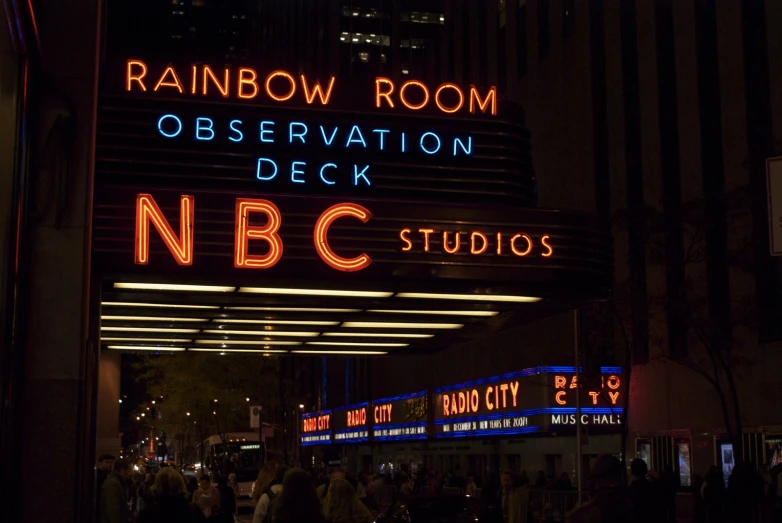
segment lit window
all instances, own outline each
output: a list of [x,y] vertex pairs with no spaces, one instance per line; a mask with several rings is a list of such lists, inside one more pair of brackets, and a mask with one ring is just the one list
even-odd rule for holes
[[353,14],[352,15],[355,17],[359,16],[360,13],[355,11],[351,13]]
[[381,63],[387,63],[387,58],[385,53],[381,53],[380,58]]
[[360,52],[359,55],[359,59],[363,62],[368,62],[370,56],[368,52]]

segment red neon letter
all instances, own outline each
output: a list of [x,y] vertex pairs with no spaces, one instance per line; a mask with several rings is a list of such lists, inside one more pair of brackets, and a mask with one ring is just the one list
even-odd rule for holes
[[354,217],[365,223],[372,217],[372,213],[361,205],[350,203],[340,203],[329,208],[320,216],[315,226],[314,241],[316,250],[325,263],[333,268],[341,271],[350,272],[358,271],[370,265],[372,259],[364,252],[357,257],[350,259],[341,257],[335,254],[328,244],[327,236],[329,227],[337,219],[343,217]]
[[482,101],[475,85],[470,85],[470,98],[469,109],[470,113],[475,113],[475,103],[484,114],[491,101],[491,114],[496,115],[497,113],[496,86],[491,86],[485,98]]
[[[255,70],[250,68],[240,68],[239,71],[238,90],[237,94],[240,99],[253,99],[258,95],[259,87],[256,81],[257,79],[257,74]],[[250,85],[252,90],[252,94],[248,94],[244,92],[244,86]]]
[[555,400],[558,404],[563,405],[567,404],[566,400],[562,399],[564,395],[565,397],[566,392],[564,391],[558,391],[555,396]]
[[[514,254],[518,256],[526,256],[531,252],[532,248],[532,240],[528,235],[524,234],[518,234],[513,236],[510,243],[511,249]],[[524,238],[528,244],[527,249],[523,251],[519,251],[516,247],[515,243],[518,238]]]
[[[385,98],[391,108],[394,108],[394,104],[390,96],[394,90],[394,84],[390,79],[381,77],[376,77],[376,106],[377,108],[381,107],[381,98]],[[385,84],[391,87],[387,92],[381,92],[381,84]]]
[[180,238],[177,237],[169,223],[163,215],[158,205],[150,194],[139,193],[137,196],[136,215],[135,248],[135,264],[147,265],[149,257],[149,222],[151,221],[178,264],[188,266],[193,264],[194,208],[194,197],[190,195],[182,195],[180,201]]
[[228,67],[224,71],[224,81],[223,85],[220,84],[215,74],[209,66],[204,66],[203,69],[202,94],[207,96],[207,91],[208,79],[211,78],[212,82],[217,88],[223,97],[228,97],[229,93],[229,85],[230,73]]
[[429,252],[430,248],[429,241],[429,235],[435,232],[435,230],[433,229],[419,229],[418,233],[419,232],[424,235],[424,250],[425,252]]
[[[288,73],[284,71],[279,70],[271,73],[267,76],[265,84],[265,89],[269,97],[278,102],[286,101],[293,97],[296,87],[294,78]],[[271,92],[271,82],[276,76],[280,76],[286,79],[290,82],[290,91],[284,95],[276,95]]]
[[[427,88],[422,82],[415,80],[411,80],[404,83],[400,89],[399,95],[400,99],[404,105],[408,108],[412,110],[419,110],[426,106],[429,101],[430,96]],[[423,101],[419,105],[414,105],[408,102],[405,98],[405,90],[410,86],[416,86],[420,87],[423,91],[424,97]]]
[[[157,92],[160,87],[173,87],[177,89],[180,94],[184,92],[181,82],[178,77],[173,67],[169,65],[164,71],[159,80],[154,88],[154,91]],[[171,75],[172,80],[165,81],[167,76]]]
[[599,396],[599,392],[591,391],[589,393],[590,397],[591,396],[593,403],[593,405],[597,405],[598,403]]
[[328,105],[335,81],[335,77],[331,76],[325,95],[319,82],[315,82],[312,92],[309,91],[305,76],[302,74],[300,76],[306,100],[308,104],[312,104],[316,95],[319,97],[322,105]]
[[[282,256],[283,244],[278,232],[281,222],[281,215],[279,210],[272,202],[260,199],[242,198],[237,198],[236,203],[235,225],[236,229],[235,236],[235,268],[256,268],[265,269],[274,266]],[[254,255],[248,254],[248,244],[250,239],[266,240],[269,245],[269,251],[263,255]],[[249,224],[249,215],[253,212],[261,212],[267,214],[268,222],[262,226],[253,226]]]
[[402,247],[402,251],[407,252],[412,249],[413,245],[411,241],[408,236],[412,230],[408,228],[400,230],[400,239],[406,243],[406,246]]
[[545,252],[540,255],[544,257],[549,257],[553,254],[553,250],[551,246],[547,241],[550,237],[549,235],[546,235],[542,236],[541,241],[542,245],[548,249],[548,252]]
[[[436,90],[435,95],[435,101],[438,108],[442,111],[446,113],[455,113],[463,107],[464,103],[464,95],[461,89],[456,85],[452,83],[444,83]],[[443,90],[448,88],[455,90],[458,95],[459,101],[457,105],[448,109],[440,100],[440,96]]]
[[[137,82],[144,93],[147,90],[143,82],[143,78],[147,75],[147,67],[144,62],[137,60],[128,60],[126,72],[126,90],[131,92],[131,86],[133,81]],[[132,70],[134,66],[138,66],[142,69],[138,74],[134,74]]]
[[561,388],[565,388],[567,383],[566,377],[562,376],[555,376],[554,381],[554,387],[558,389]]
[[[482,254],[487,250],[488,246],[488,239],[485,234],[476,231],[471,233],[471,254],[478,255]],[[476,238],[481,238],[482,242],[482,246],[480,248],[476,248]]]
[[443,231],[443,248],[445,252],[449,254],[453,254],[457,253],[460,249],[461,244],[460,243],[460,232],[455,232],[455,245],[451,248],[449,248],[448,241],[448,235],[449,235],[448,231]]

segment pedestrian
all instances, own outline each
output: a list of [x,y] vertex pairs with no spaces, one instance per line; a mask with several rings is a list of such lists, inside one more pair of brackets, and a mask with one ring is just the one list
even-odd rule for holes
[[152,499],[153,494],[152,489],[155,482],[155,475],[148,473],[144,476],[144,480],[138,487],[136,498],[136,514],[139,514],[143,509]]
[[287,471],[284,478],[282,491],[278,498],[271,505],[271,522],[276,523],[326,523],[322,511],[321,502],[311,482],[308,474],[301,469],[295,468]]
[[199,484],[198,479],[194,476],[188,476],[186,482],[187,489],[188,493],[188,499],[192,500],[195,491],[199,488]]
[[710,523],[723,523],[725,520],[724,512],[725,490],[725,484],[721,469],[713,464],[706,476],[701,492],[703,498],[707,516],[706,520]]
[[529,478],[527,475],[526,470],[522,470],[521,474],[517,477],[517,487],[522,487],[528,485],[530,482]]
[[359,498],[356,491],[348,481],[340,479],[335,479],[331,484],[323,508],[324,514],[328,523],[372,523],[373,519],[369,510]]
[[509,518],[510,505],[515,483],[515,479],[513,473],[509,471],[502,471],[500,478],[500,498],[503,520],[503,521],[507,522]]
[[275,471],[277,467],[277,463],[274,461],[267,461],[259,472],[257,479],[254,484],[252,496],[253,502],[257,505],[258,502],[263,494],[274,481],[275,479]]
[[99,519],[100,523],[128,523],[130,514],[128,503],[128,487],[127,483],[129,476],[129,464],[127,460],[121,458],[113,462],[113,469],[110,475],[103,483],[100,498],[100,504]]
[[693,478],[693,508],[694,512],[693,523],[705,523],[706,519],[704,502],[702,494],[703,486],[705,482],[703,478],[700,474],[695,474]]
[[220,519],[228,523],[233,523],[233,517],[236,512],[237,505],[236,500],[236,492],[228,485],[228,478],[222,476],[218,481],[217,489],[219,494],[220,503],[219,510]]
[[155,477],[154,483],[150,490],[152,494],[150,501],[138,515],[137,523],[200,523],[205,521],[202,511],[187,500],[188,492],[183,477],[173,468],[162,468]]
[[101,454],[98,458],[96,468],[96,492],[100,492],[104,482],[111,474],[115,458],[112,454]]
[[568,491],[573,489],[572,483],[567,472],[563,472],[558,480],[555,485],[555,490]]
[[659,485],[661,489],[662,503],[665,510],[664,521],[671,523],[676,523],[676,500],[678,484],[677,478],[671,466],[667,465],[660,478]]
[[465,494],[470,497],[476,496],[478,488],[475,482],[475,477],[471,474],[467,476],[467,481],[465,489]]
[[729,512],[732,517],[733,523],[761,523],[762,517],[763,481],[761,476],[751,462],[742,462],[735,465],[729,479],[727,496]]
[[635,523],[632,506],[623,487],[623,467],[617,458],[610,455],[601,455],[596,460],[589,477],[588,484],[590,495],[589,501],[578,506],[567,517],[568,523]]
[[199,487],[194,493],[192,501],[196,506],[200,508],[206,518],[210,518],[214,514],[216,514],[220,506],[220,496],[218,490],[212,486],[209,476],[205,474],[200,478]]
[[537,474],[537,476],[535,484],[535,488],[542,489],[546,488],[547,484],[547,482],[544,471],[540,470]]
[[269,509],[282,492],[284,477],[289,468],[284,465],[280,465],[276,467],[274,478],[268,482],[255,508],[252,523],[262,523],[270,519]]
[[636,458],[631,463],[631,481],[627,492],[633,507],[633,512],[638,523],[655,523],[664,521],[663,511],[661,509],[658,489],[647,479],[648,471],[648,467],[644,460]]
[[325,499],[329,488],[330,482],[336,479],[345,479],[346,476],[344,471],[339,468],[334,468],[329,475],[328,478],[324,484],[319,486],[316,491],[318,496],[321,500]]

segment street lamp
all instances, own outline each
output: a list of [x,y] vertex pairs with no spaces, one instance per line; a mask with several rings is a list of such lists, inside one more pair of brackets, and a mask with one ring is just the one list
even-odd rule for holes
[[304,409],[305,405],[304,407],[304,404],[300,404],[299,407],[300,409]]
[[250,399],[248,396],[246,399],[246,402],[249,402],[250,400]]
[[186,412],[186,416],[190,416],[190,412]]

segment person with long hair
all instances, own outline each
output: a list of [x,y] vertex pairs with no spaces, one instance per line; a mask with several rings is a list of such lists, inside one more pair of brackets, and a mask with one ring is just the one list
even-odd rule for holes
[[272,516],[270,520],[274,523],[325,523],[325,519],[322,513],[320,501],[312,484],[310,476],[304,470],[297,468],[292,468],[285,474],[282,492],[270,508]]
[[324,514],[328,523],[371,523],[373,519],[371,514],[366,506],[359,498],[356,491],[348,481],[343,479],[335,479],[330,484],[329,490],[324,505]]
[[180,474],[172,468],[162,468],[155,477],[154,484],[151,488],[152,497],[151,502],[146,505],[139,514],[137,523],[198,523],[206,521],[199,508],[187,501],[188,492],[184,480]]
[[273,480],[268,483],[268,488],[265,489],[256,506],[253,517],[252,523],[263,523],[272,519],[268,515],[273,503],[280,495],[283,489],[283,485],[284,477],[288,469],[285,464],[277,466]]
[[257,504],[263,494],[271,485],[275,477],[275,471],[277,467],[277,463],[274,461],[268,461],[260,470],[256,481],[255,481],[252,495],[252,499],[255,504]]

